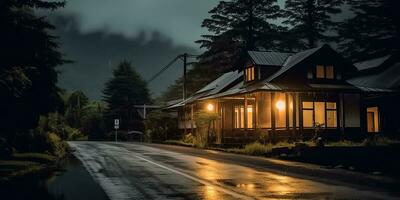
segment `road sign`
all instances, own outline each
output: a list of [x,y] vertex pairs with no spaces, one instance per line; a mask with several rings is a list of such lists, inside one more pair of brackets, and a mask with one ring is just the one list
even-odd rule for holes
[[119,125],[119,119],[114,119],[114,125],[120,126]]
[[114,129],[119,129],[119,125],[114,125]]

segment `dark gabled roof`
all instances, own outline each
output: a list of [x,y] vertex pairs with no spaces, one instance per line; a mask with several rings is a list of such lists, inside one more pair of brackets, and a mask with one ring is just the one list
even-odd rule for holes
[[294,66],[313,54],[322,48],[327,46],[328,45],[324,45],[319,47],[311,49],[296,53],[288,57],[287,59],[281,68],[275,73],[268,78],[267,79],[268,82],[271,81],[284,73],[290,69]]
[[212,95],[217,93],[224,89],[235,81],[243,76],[243,72],[240,72],[238,70],[234,71],[228,72],[222,75],[201,89],[196,92],[196,94],[203,93],[207,92],[207,95]]
[[397,62],[392,65],[385,70],[381,72],[376,74],[357,77],[352,79],[348,80],[349,83],[356,86],[365,91],[385,91],[396,90],[400,89],[400,62]]
[[271,52],[249,51],[248,51],[248,53],[253,62],[257,65],[272,66],[282,66],[286,60],[292,53]]
[[359,62],[355,63],[354,62],[354,66],[360,71],[375,68],[380,66],[391,57],[391,55],[387,55],[385,56],[369,60]]
[[227,86],[233,85],[232,84],[243,76],[243,71],[239,72],[238,70],[235,71],[227,72],[216,79],[199,90],[194,94],[183,101],[181,101],[167,107],[167,109],[177,108],[193,102],[197,100],[201,100],[209,96],[212,96],[220,93],[225,90],[232,89]]
[[281,75],[294,66],[324,47],[329,47],[328,45],[324,45],[319,47],[295,53],[270,52],[254,51],[248,51],[248,53],[254,64],[264,66],[277,66],[281,67],[280,69],[269,77],[267,79],[268,82],[271,81]]

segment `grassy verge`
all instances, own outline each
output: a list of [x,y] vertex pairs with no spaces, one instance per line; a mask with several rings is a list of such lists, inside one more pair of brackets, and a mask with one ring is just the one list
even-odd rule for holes
[[15,153],[10,157],[6,159],[0,159],[0,181],[7,181],[7,180],[26,175],[35,173],[42,170],[47,169],[50,165],[54,164],[57,159],[56,157],[48,154],[38,153]]
[[188,143],[180,140],[167,140],[162,143],[166,144],[175,145],[182,146],[193,147],[193,144],[192,143]]

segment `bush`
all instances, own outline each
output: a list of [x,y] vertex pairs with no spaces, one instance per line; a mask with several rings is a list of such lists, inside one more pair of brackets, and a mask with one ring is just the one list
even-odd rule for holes
[[57,134],[50,132],[47,134],[46,135],[46,143],[48,147],[48,152],[55,156],[60,158],[65,156],[67,154],[67,150],[68,148],[67,144],[63,141],[61,139]]
[[194,136],[190,133],[186,135],[185,135],[182,140],[182,142],[189,144],[193,144],[194,140]]
[[145,122],[145,137],[146,141],[150,142],[153,141],[164,141],[169,139],[173,139],[177,138],[178,128],[178,121],[177,117],[173,116],[169,113],[157,110],[152,112],[147,115],[147,118]]
[[244,149],[244,153],[250,155],[264,155],[272,151],[272,146],[273,145],[269,144],[264,145],[259,143],[260,142],[254,142],[256,143],[247,144]]
[[394,141],[389,139],[389,138],[384,137],[376,135],[376,136],[371,137],[364,140],[362,144],[364,145],[362,146],[384,146],[389,145],[393,143],[394,143]]
[[196,130],[197,132],[195,137],[193,141],[194,146],[201,148],[208,146],[209,141],[208,141],[213,134],[212,135],[212,130],[210,130],[211,124],[211,122],[217,119],[218,118],[218,114],[216,113],[212,113],[204,111],[200,111],[195,114],[195,120],[197,128]]

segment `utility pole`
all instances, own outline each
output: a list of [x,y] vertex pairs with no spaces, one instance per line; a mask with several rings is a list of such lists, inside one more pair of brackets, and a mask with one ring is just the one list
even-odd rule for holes
[[187,59],[188,55],[189,54],[185,53],[183,55],[183,100],[185,100],[187,95],[186,96],[187,88],[187,81],[186,83],[187,79],[186,77],[187,67]]

